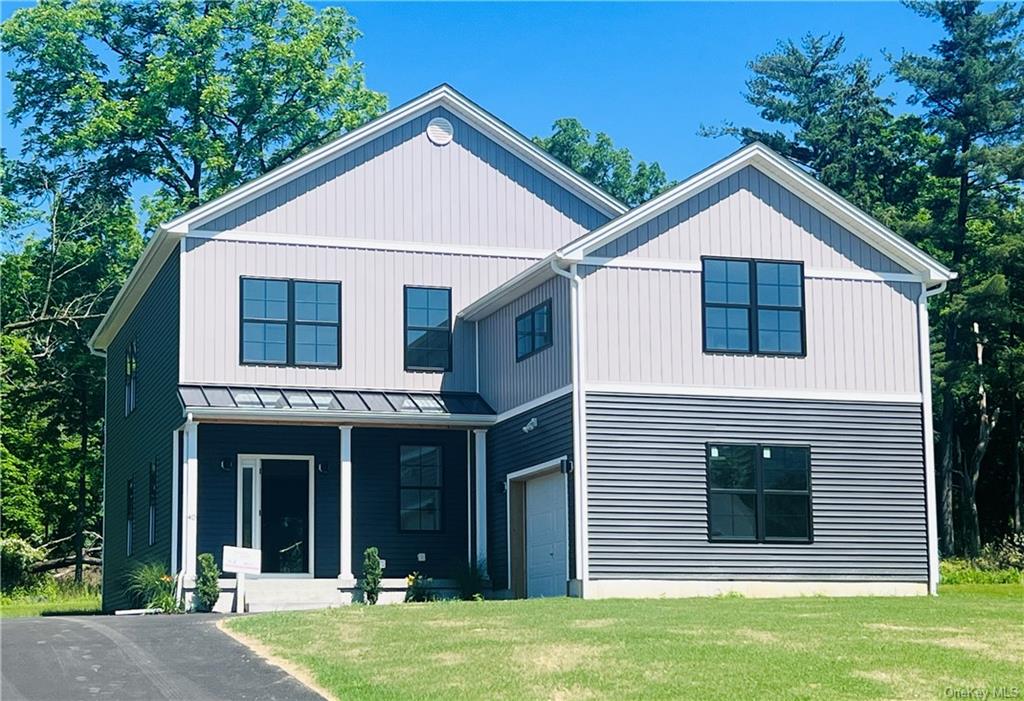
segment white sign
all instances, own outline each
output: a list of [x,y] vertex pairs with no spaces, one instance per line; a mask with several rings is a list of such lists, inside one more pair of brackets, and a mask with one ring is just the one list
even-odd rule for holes
[[257,549],[235,547],[233,546],[224,546],[222,559],[223,567],[223,571],[244,574],[255,574],[257,575],[261,573],[261,550]]

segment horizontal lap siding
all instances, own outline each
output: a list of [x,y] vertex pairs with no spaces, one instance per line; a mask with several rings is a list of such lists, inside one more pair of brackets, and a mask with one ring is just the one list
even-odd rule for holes
[[[495,590],[508,589],[508,562],[506,496],[503,486],[509,473],[565,456],[572,458],[573,451],[572,396],[570,392],[564,396],[502,422],[487,431],[487,490],[488,568]],[[574,557],[572,524],[573,494],[570,479],[569,550],[569,562],[573,562]],[[529,433],[523,433],[522,428],[532,418],[537,418],[537,427]]]
[[[606,394],[588,394],[587,413],[590,576],[595,579],[821,579],[927,581],[925,487],[921,409],[920,405]],[[708,543],[705,444],[713,441],[807,444],[811,446],[814,544],[794,545]]]

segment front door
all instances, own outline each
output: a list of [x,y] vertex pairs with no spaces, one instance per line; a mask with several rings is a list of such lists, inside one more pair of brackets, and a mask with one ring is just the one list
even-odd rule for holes
[[559,471],[527,480],[525,490],[525,511],[526,595],[532,597],[566,596],[567,561],[566,479]]
[[303,460],[265,459],[261,461],[260,483],[261,487],[260,541],[262,552],[262,572],[288,574],[310,573],[310,496],[308,463]]

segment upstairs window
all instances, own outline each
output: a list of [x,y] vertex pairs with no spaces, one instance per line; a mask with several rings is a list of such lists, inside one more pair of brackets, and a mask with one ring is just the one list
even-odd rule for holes
[[131,556],[133,551],[134,510],[134,488],[133,479],[128,479],[126,486],[126,552],[127,556]]
[[451,347],[451,288],[405,287],[405,369],[413,371],[444,372],[452,369]]
[[404,531],[441,531],[441,477],[442,471],[441,448],[436,446],[400,446],[400,528]]
[[704,352],[801,356],[805,354],[804,327],[803,272],[801,263],[705,258],[703,262],[702,282],[703,288]]
[[516,360],[520,361],[552,345],[551,299],[549,299],[516,318],[515,326],[516,332]]
[[808,447],[757,445],[712,444],[707,447],[707,471],[709,539],[713,541],[784,542],[806,543],[811,541],[810,454]]
[[335,367],[340,367],[340,325],[341,291],[340,283],[247,278],[241,280],[242,303],[241,314],[241,363],[254,364]]
[[136,342],[132,341],[128,346],[125,353],[124,364],[124,404],[125,416],[128,416],[134,409],[136,405],[137,350]]

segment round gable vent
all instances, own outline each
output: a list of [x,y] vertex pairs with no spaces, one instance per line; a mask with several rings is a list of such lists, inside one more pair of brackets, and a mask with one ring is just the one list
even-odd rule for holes
[[451,142],[453,138],[453,126],[450,121],[441,117],[431,119],[426,128],[426,133],[430,141],[436,145],[443,146]]

